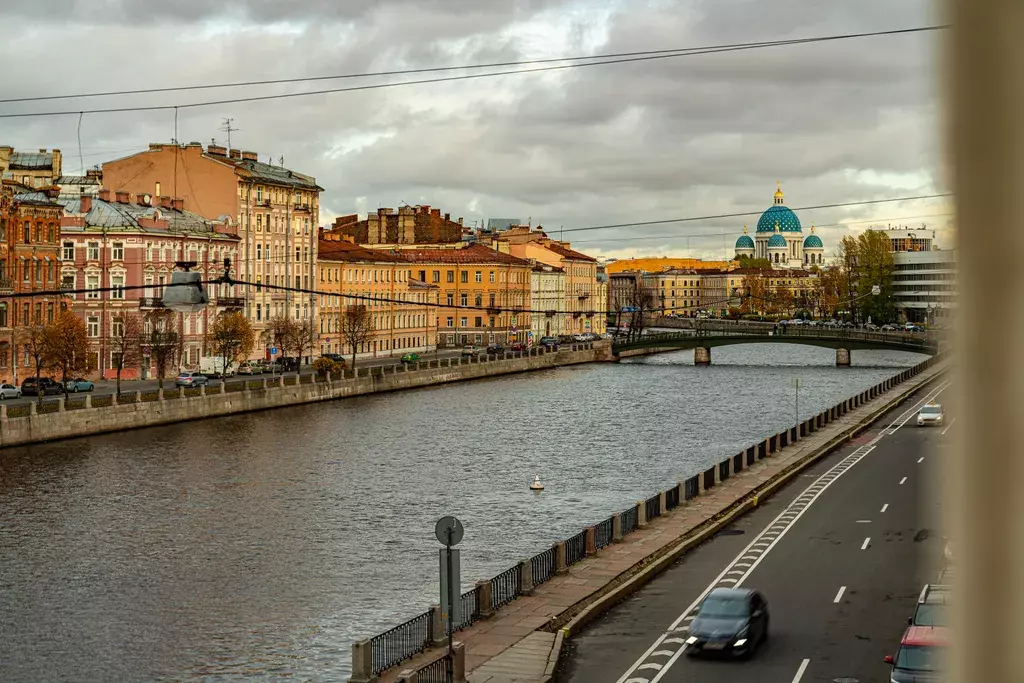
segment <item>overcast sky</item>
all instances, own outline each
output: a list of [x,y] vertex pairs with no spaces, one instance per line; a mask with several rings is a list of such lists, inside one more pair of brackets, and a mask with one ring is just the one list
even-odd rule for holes
[[[409,204],[429,204],[471,223],[489,218],[530,218],[557,236],[559,229],[766,209],[781,178],[789,207],[944,192],[936,76],[938,33],[842,41],[357,92],[179,110],[178,140],[225,143],[222,118],[234,118],[232,144],[316,177],[323,188],[321,224],[337,215]],[[933,4],[922,0],[817,2],[806,0],[251,0],[41,0],[33,3],[0,3],[0,64],[0,98],[335,74],[687,47],[895,29],[941,23]],[[564,233],[581,250],[604,255],[731,255],[733,242],[751,218]],[[174,137],[172,111],[84,115],[80,151],[88,167]],[[354,85],[354,80],[139,96],[0,104],[0,113],[192,102]],[[950,204],[932,201],[799,213],[806,229],[814,221],[829,251],[846,229],[839,222],[908,217],[903,223],[944,228],[950,221]],[[0,143],[23,149],[60,147],[65,155],[65,173],[78,172],[77,116],[0,119]],[[423,78],[430,74],[357,81],[363,83]],[[951,246],[949,230],[939,236]]]

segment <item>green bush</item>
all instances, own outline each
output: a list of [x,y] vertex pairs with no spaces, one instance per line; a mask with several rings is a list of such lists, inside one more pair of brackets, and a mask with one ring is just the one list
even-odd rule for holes
[[344,368],[337,362],[329,358],[320,357],[313,364],[314,370],[321,379],[325,379],[327,374],[330,373],[331,377],[336,379],[342,377]]

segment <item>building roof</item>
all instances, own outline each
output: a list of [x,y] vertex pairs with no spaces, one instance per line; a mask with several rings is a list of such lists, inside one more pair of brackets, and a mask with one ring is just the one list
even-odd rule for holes
[[823,249],[823,244],[820,238],[815,234],[811,234],[804,239],[803,246],[806,249]]
[[318,260],[349,262],[397,263],[405,261],[391,250],[381,249],[372,249],[342,240],[320,240],[318,244]]
[[[133,203],[110,202],[92,196],[90,210],[84,214],[84,226],[62,225],[61,230],[71,232],[96,230],[151,233],[155,234],[219,236],[225,239],[239,239],[234,235],[215,231],[214,222],[192,212],[163,207],[156,207]],[[83,216],[80,197],[60,197],[55,201],[63,206],[66,213],[75,216]],[[158,219],[167,221],[167,228],[156,225],[144,225],[141,221]]]
[[519,226],[523,225],[522,219],[514,218],[502,218],[498,219],[488,219],[487,224],[487,231],[503,231],[515,226]]
[[61,206],[45,192],[41,191],[34,191],[32,192],[27,192],[14,195],[14,200],[19,203],[36,206]]
[[75,175],[66,175],[59,178],[56,184],[61,185],[93,185],[100,186],[102,183],[100,178],[91,176]]
[[752,239],[749,235],[745,234],[740,236],[737,240],[735,244],[735,249],[754,249],[755,245]]
[[495,250],[481,244],[474,243],[462,248],[424,248],[402,249],[397,252],[398,257],[406,262],[415,263],[476,264],[496,264],[526,267],[531,267],[530,262]]
[[564,269],[556,266],[552,266],[544,264],[538,263],[533,266],[533,272],[546,273],[560,274],[565,272]]
[[776,223],[778,223],[780,232],[802,232],[800,221],[794,212],[784,205],[778,204],[770,207],[760,215],[757,225],[757,233],[769,233],[774,232]]
[[52,169],[53,161],[53,153],[36,153],[14,152],[10,156],[9,168],[12,170],[39,170]]
[[782,235],[781,233],[774,233],[768,241],[767,246],[769,248],[780,248],[784,249],[788,247],[787,241]]
[[235,158],[206,154],[207,157],[235,166],[241,176],[255,181],[269,184],[285,186],[319,192],[323,190],[316,183],[312,177],[298,173],[286,168],[252,160]]
[[577,260],[591,262],[596,262],[596,259],[566,247],[556,242],[548,242],[543,244],[544,247],[565,258],[573,260]]

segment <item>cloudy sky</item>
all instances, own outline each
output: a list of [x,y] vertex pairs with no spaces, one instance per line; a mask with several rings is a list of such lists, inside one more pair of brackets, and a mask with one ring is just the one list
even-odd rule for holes
[[[472,223],[490,218],[528,218],[586,251],[606,255],[730,255],[735,237],[757,217],[572,232],[581,227],[759,210],[768,206],[780,178],[790,207],[945,192],[937,109],[936,57],[939,33],[810,44],[297,98],[179,109],[178,140],[224,143],[223,118],[234,118],[232,144],[316,177],[324,189],[321,218],[403,204],[430,204]],[[0,99],[485,63],[703,46],[908,28],[940,23],[934,4],[923,0],[820,2],[798,0],[178,0],[42,0],[32,3],[0,3],[0,23],[7,29],[0,45],[0,73]],[[79,153],[77,116],[0,119],[0,143],[23,149],[59,147],[66,154],[65,173],[100,163],[175,137],[173,110],[84,115]],[[0,113],[79,110],[118,106],[176,104],[434,77],[426,74],[147,95],[0,104]],[[868,219],[939,228],[941,242],[952,244],[950,205],[940,200],[800,212],[805,227],[813,222],[829,248],[849,229],[865,229]]]

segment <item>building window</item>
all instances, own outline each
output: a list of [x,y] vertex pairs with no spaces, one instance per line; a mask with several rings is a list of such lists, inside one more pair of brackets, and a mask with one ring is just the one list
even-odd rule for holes
[[262,202],[263,200],[263,187],[261,186],[257,186],[256,192],[256,196],[257,202]]
[[490,270],[489,275],[489,282],[491,283],[495,283],[495,272]]
[[476,283],[482,283],[482,271],[475,271],[474,278]]
[[23,243],[27,244],[31,243],[31,226],[30,221],[25,221],[23,231]]
[[114,319],[111,324],[111,337],[115,339],[121,339],[124,335],[124,325],[123,320],[119,319]]
[[42,269],[43,265],[41,261],[36,260],[35,263],[35,283],[41,283],[43,276]]
[[99,260],[99,242],[87,242],[87,260]]
[[481,316],[477,316],[476,318],[475,316],[475,327],[479,328],[482,327],[482,318]]
[[489,297],[489,307],[494,309],[495,305],[495,294],[490,292]]
[[99,337],[99,318],[95,316],[89,316],[87,319],[87,332],[88,336],[92,338]]
[[116,261],[124,260],[124,244],[120,242],[114,242],[112,246],[112,259]]
[[124,288],[125,279],[124,275],[116,275],[111,277],[111,284],[112,288],[111,299],[124,299]]
[[440,271],[436,270],[432,272],[432,282],[435,283],[439,283],[440,281]]
[[74,253],[75,247],[74,242],[66,241],[63,242],[62,257],[64,261],[74,261]]
[[467,306],[469,305],[468,300],[468,294],[466,293],[462,293],[461,296],[461,305],[463,306]]
[[455,279],[454,278],[454,271],[449,270],[448,272],[447,270],[447,282],[450,283],[454,283]]
[[48,227],[48,242],[55,242],[57,237],[57,233],[55,225],[56,224],[50,223]]
[[461,283],[468,283],[468,271],[461,271],[460,274],[460,279]]
[[466,317],[461,317],[460,320],[460,327],[464,328],[468,326],[468,318]]
[[99,299],[99,275],[87,275],[86,280],[86,287],[87,291],[86,296],[87,299]]
[[454,304],[454,294],[452,293],[447,293],[446,298],[448,307],[449,306],[453,306]]
[[42,303],[35,303],[35,315],[34,322],[37,324],[42,324]]

